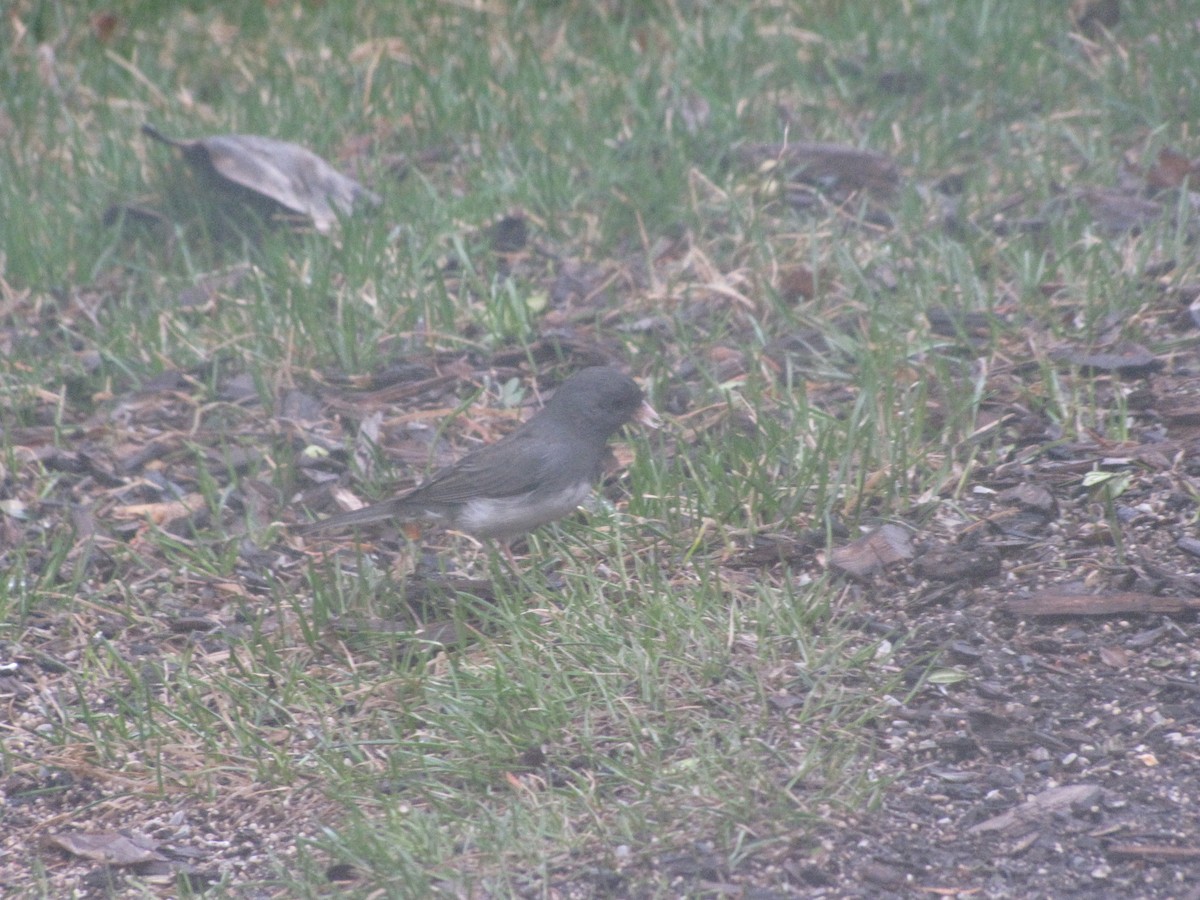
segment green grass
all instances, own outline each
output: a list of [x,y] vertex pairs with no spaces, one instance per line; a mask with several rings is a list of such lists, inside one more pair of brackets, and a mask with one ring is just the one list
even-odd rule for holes
[[[108,4],[118,28],[107,42],[64,4],[21,0],[0,27],[8,61],[0,75],[0,412],[0,484],[31,511],[5,508],[13,546],[0,546],[0,646],[63,655],[68,671],[48,670],[57,700],[0,751],[0,777],[76,759],[123,777],[91,802],[162,808],[181,798],[242,823],[252,794],[273,810],[263,827],[287,836],[248,877],[223,868],[219,890],[236,897],[265,877],[281,897],[325,895],[327,866],[351,864],[363,893],[543,895],[560,885],[611,881],[615,893],[679,894],[654,861],[706,841],[730,878],[781,846],[805,847],[831,820],[878,804],[870,724],[885,697],[923,690],[919,674],[894,671],[885,644],[854,627],[854,614],[877,599],[813,565],[735,568],[737,554],[762,533],[824,534],[925,517],[959,499],[976,467],[1008,459],[1020,436],[984,421],[1000,391],[1056,421],[1065,435],[1125,433],[1125,407],[1052,360],[1051,343],[1091,344],[1116,327],[1127,340],[1147,341],[1142,312],[1159,297],[1141,274],[1148,264],[1175,257],[1178,282],[1194,276],[1184,206],[1135,235],[1101,239],[1087,213],[1053,202],[1065,188],[1115,185],[1125,153],[1145,167],[1163,145],[1198,153],[1190,128],[1200,115],[1197,33],[1182,2],[1122,20],[1121,46],[1075,38],[1061,9],[990,4],[750,3],[454,3]],[[280,419],[282,397],[313,374],[362,376],[435,353],[482,368],[501,349],[531,357],[540,336],[567,331],[628,361],[662,409],[688,391],[664,435],[634,437],[635,458],[608,506],[533,536],[522,579],[497,578],[494,599],[449,592],[420,607],[425,620],[451,623],[464,640],[447,651],[423,641],[404,595],[405,554],[319,560],[273,551],[271,521],[292,518],[303,430]],[[138,132],[147,120],[174,137],[250,132],[302,143],[371,185],[385,202],[326,237],[241,220],[224,232],[175,155]],[[895,197],[798,206],[773,174],[737,163],[738,144],[835,141],[891,154],[906,176]],[[113,506],[196,493],[207,514],[186,527],[114,528]],[[517,211],[529,221],[537,251],[511,270],[497,262],[483,229]],[[553,319],[550,289],[566,269],[596,291],[567,326]],[[932,331],[925,315],[933,307],[992,316],[982,340]],[[145,202],[170,212],[172,225],[101,224],[110,205]],[[182,291],[242,264],[249,268],[201,309],[179,302]],[[1044,217],[1038,231],[993,231],[986,211],[1016,195],[1012,219]],[[962,231],[944,228],[936,181],[957,174]],[[815,297],[789,296],[778,273],[802,265],[818,276]],[[32,862],[21,889],[52,895],[55,864]],[[185,374],[169,399],[136,393],[147,380],[172,369]],[[166,442],[155,463],[126,473],[113,467],[150,441]],[[497,562],[463,542],[451,545],[465,568],[498,575]],[[476,407],[510,405],[529,378],[482,391]],[[212,619],[212,631],[170,631],[169,621],[187,610]],[[97,529],[71,529],[70,504],[91,502]],[[223,388],[244,374],[259,403],[230,400]],[[1035,370],[1000,386],[990,375],[1017,361]]]

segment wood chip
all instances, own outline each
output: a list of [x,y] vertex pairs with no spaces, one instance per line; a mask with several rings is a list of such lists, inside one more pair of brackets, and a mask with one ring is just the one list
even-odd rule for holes
[[974,835],[1000,831],[1008,831],[1044,820],[1055,814],[1069,812],[1072,808],[1090,805],[1099,797],[1102,789],[1099,785],[1086,783],[1053,788],[1036,795],[1017,807],[970,827],[967,832]]
[[1200,847],[1177,847],[1172,845],[1123,843],[1109,845],[1107,852],[1109,856],[1121,859],[1136,859],[1150,861],[1173,862],[1186,862],[1200,859]]
[[1160,596],[1138,592],[1118,592],[1099,594],[1082,594],[1053,590],[1039,591],[1029,597],[1012,599],[1005,606],[1014,615],[1032,617],[1057,616],[1094,616],[1128,614],[1177,614],[1191,610],[1200,609],[1200,598],[1191,598]]

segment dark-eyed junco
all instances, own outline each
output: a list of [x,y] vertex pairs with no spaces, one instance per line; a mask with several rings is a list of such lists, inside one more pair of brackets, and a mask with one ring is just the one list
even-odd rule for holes
[[392,520],[400,523],[431,519],[479,538],[508,540],[569,514],[585,500],[602,469],[609,437],[628,422],[636,420],[657,428],[659,417],[645,399],[642,390],[631,378],[610,367],[591,367],[581,370],[562,383],[544,409],[504,439],[473,451],[454,464],[435,473],[425,483],[400,497],[294,528],[293,533],[307,534],[320,530]]

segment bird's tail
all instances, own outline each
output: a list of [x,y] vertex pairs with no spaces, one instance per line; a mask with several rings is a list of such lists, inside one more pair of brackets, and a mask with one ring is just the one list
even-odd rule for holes
[[326,530],[366,525],[394,518],[398,524],[415,519],[414,511],[396,501],[392,500],[337,514],[315,522],[293,525],[290,530],[295,535],[305,535]]

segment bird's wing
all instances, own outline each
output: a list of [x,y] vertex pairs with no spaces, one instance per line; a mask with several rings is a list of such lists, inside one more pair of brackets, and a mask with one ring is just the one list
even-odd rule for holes
[[[531,431],[521,431],[498,443],[479,448],[448,468],[437,473],[428,481],[404,497],[404,501],[427,504],[460,503],[483,497],[490,498],[514,497],[530,493],[545,484],[555,470],[552,460],[562,458],[562,444],[548,444],[544,436],[536,437]],[[580,451],[569,445],[570,458],[577,457]]]

